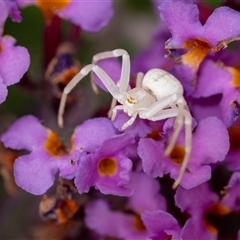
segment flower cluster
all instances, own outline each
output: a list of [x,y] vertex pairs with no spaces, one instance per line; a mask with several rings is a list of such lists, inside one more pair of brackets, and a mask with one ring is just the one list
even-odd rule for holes
[[[113,4],[112,0],[98,1],[52,1],[32,0],[20,1],[0,1],[0,103],[7,104],[7,87],[20,81],[24,90],[29,93],[36,102],[35,108],[26,115],[22,114],[9,125],[9,115],[0,108],[1,115],[4,125],[0,137],[0,153],[1,173],[7,186],[13,186],[13,177],[17,186],[34,195],[43,195],[39,209],[40,216],[48,223],[54,223],[50,229],[56,230],[54,226],[62,225],[61,236],[56,234],[55,238],[63,239],[71,233],[71,239],[184,239],[235,239],[240,237],[239,219],[240,201],[240,123],[239,117],[240,91],[240,63],[238,55],[240,51],[240,9],[230,8],[225,0],[225,5],[214,9],[199,1],[179,0],[170,0],[152,1],[152,6],[159,18],[149,44],[131,56],[131,64],[129,85],[125,84],[128,89],[143,89],[153,100],[155,105],[167,98],[158,99],[153,90],[147,89],[139,85],[141,76],[154,68],[164,69],[178,79],[184,90],[185,106],[171,102],[161,110],[183,109],[175,114],[163,114],[149,119],[140,112],[147,109],[143,104],[137,115],[132,114],[117,102],[122,103],[120,99],[113,99],[111,104],[105,99],[101,102],[101,96],[107,96],[118,91],[125,97],[122,82],[127,81],[122,76],[127,77],[127,66],[126,59],[119,60],[116,52],[105,52],[92,60],[95,65],[84,66],[76,57],[77,42],[81,31],[96,32],[108,26],[113,16]],[[45,49],[46,66],[42,75],[45,84],[35,83],[27,73],[30,63],[30,55],[25,47],[15,46],[16,39],[3,34],[5,23],[9,15],[12,21],[22,22],[21,9],[38,7],[44,19]],[[64,20],[69,22],[70,33],[68,39],[61,40],[59,46],[54,46],[55,56],[47,51],[52,36],[60,35],[62,29],[55,22]],[[98,95],[91,94],[87,86],[82,86],[79,94],[75,91],[66,96],[76,82],[70,82],[75,75],[83,77],[88,68],[92,70],[89,83]],[[60,99],[66,97],[65,126],[61,131],[57,125],[57,113]],[[177,189],[172,189],[173,182],[178,180],[187,153],[186,138],[190,141],[191,150],[188,163]],[[165,152],[177,130],[180,129],[176,141],[169,154]],[[183,120],[184,111],[191,115],[191,121]],[[126,94],[127,103],[134,104],[135,99]],[[233,222],[231,231],[227,226],[228,220]],[[187,123],[191,132],[190,138],[187,134]]]

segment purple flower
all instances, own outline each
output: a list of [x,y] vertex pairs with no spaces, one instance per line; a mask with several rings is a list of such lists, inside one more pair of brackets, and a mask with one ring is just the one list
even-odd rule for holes
[[69,168],[76,169],[72,162],[79,158],[79,152],[73,150],[69,155],[58,136],[52,131],[42,126],[36,117],[29,115],[20,118],[14,123],[10,127],[0,138],[6,147],[18,150],[24,149],[30,152],[30,153],[17,158],[14,163],[14,175],[17,185],[29,192],[36,195],[40,195],[44,193],[53,185],[55,178],[55,174],[59,171],[60,176],[65,177],[66,168],[68,170],[67,175],[70,171]]
[[0,37],[0,63],[1,61],[0,70],[0,102],[1,104],[5,100],[7,95],[7,91],[6,87],[16,83],[19,82],[23,75],[27,70],[30,64],[30,57],[28,51],[24,47],[18,46],[14,46],[14,45],[16,41],[15,39],[9,36],[3,36],[5,37]]
[[[192,150],[189,163],[180,185],[187,189],[195,187],[211,178],[211,168],[209,164],[224,160],[224,158],[228,151],[229,147],[229,142],[227,129],[221,121],[215,117],[210,117],[201,121],[200,121],[193,133],[192,144]],[[144,172],[153,177],[161,177],[166,174],[170,173],[170,175],[173,179],[177,178],[179,170],[185,154],[183,133],[179,138],[178,142],[172,151],[169,157],[164,157],[165,144],[161,141],[156,141],[150,138],[143,138],[139,140],[138,152],[142,162]],[[169,134],[172,131],[168,131]],[[169,135],[165,135],[166,138]]]
[[79,192],[79,193],[88,192],[91,186],[95,186],[95,188],[100,190],[103,194],[110,194],[124,196],[128,196],[132,194],[132,189],[126,187],[130,180],[130,174],[132,167],[132,162],[127,156],[125,149],[128,145],[131,145],[134,141],[134,137],[130,134],[125,133],[120,135],[117,135],[103,142],[103,144],[93,153],[88,154],[86,157],[80,158],[78,168],[76,173],[75,184]]
[[[177,71],[176,76],[184,85],[185,90],[189,94],[192,90],[188,88],[194,85],[196,77],[196,73],[198,70],[200,65],[206,56],[210,53],[214,53],[227,46],[227,44],[239,38],[240,32],[240,26],[238,23],[240,20],[240,13],[228,7],[220,7],[214,10],[203,25],[199,19],[199,11],[197,5],[191,1],[173,0],[162,0],[159,6],[160,15],[162,20],[168,27],[172,36],[166,43],[165,47],[168,51],[169,57],[174,59],[177,61],[182,63],[182,65],[176,67]],[[185,49],[182,51],[177,51],[180,49]],[[187,82],[190,86],[186,87]]]
[[175,199],[176,204],[181,210],[183,212],[185,211],[191,215],[191,216],[187,221],[184,226],[182,230],[182,234],[181,235],[182,239],[198,239],[201,235],[201,239],[212,240],[217,239],[218,230],[216,228],[207,218],[207,214],[213,214],[221,216],[225,215],[229,213],[229,209],[219,203],[219,199],[217,194],[213,193],[210,188],[208,182],[194,188],[188,190],[181,187],[178,188],[176,192]]
[[[238,37],[240,33],[240,27],[238,23],[240,20],[240,13],[227,7],[218,7],[209,17],[203,26],[199,20],[199,11],[196,4],[188,1],[177,0],[164,0],[159,4],[160,18],[167,24],[172,36],[167,43],[166,48],[173,49],[184,48],[191,51],[181,59],[195,68],[207,54],[210,50],[214,51],[218,51],[218,44],[223,41],[228,42],[230,38]],[[191,58],[197,55],[199,59]]]
[[132,168],[132,162],[128,157],[126,149],[129,146],[134,143],[134,137],[132,134],[124,133],[117,136],[116,130],[113,126],[111,120],[104,118],[96,118],[87,121],[77,127],[73,134],[72,141],[73,149],[86,153],[86,155],[81,157],[78,163],[78,168],[76,173],[75,184],[80,193],[88,192],[90,187],[93,186],[105,194],[111,194],[127,196],[132,194],[132,189],[126,187],[130,180],[129,174]]

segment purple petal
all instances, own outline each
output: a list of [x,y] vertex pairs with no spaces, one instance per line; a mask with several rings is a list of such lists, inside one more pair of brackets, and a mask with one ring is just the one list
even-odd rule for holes
[[95,32],[99,31],[108,24],[113,15],[112,2],[111,0],[106,0],[102,2],[94,1],[90,1],[86,2],[86,1],[81,0],[79,1],[70,1],[70,3],[62,10],[58,12],[61,17],[72,22],[77,25],[82,27],[85,31]]
[[179,239],[180,240],[180,237],[181,229],[176,219],[170,214],[164,211],[160,210],[149,212],[151,211],[144,211],[141,215],[141,217],[145,225],[151,234],[152,237],[156,237],[157,240],[159,236],[162,239],[166,239],[170,236],[175,240]]
[[96,118],[94,119],[88,120],[76,128],[72,137],[72,143],[74,147],[74,149],[80,150],[81,151],[94,152],[101,146],[104,141],[110,138],[116,134],[116,132],[111,121],[112,120],[110,120],[106,118]]
[[232,78],[232,74],[223,66],[211,60],[207,60],[202,63],[202,64],[199,70],[199,77],[198,77],[196,89],[192,96],[197,98],[202,97],[207,97],[220,93],[222,93],[230,88],[233,88],[233,86],[229,84]]
[[223,161],[229,149],[229,139],[228,132],[224,124],[218,118],[214,117],[210,117],[201,121],[198,125],[194,134],[194,141],[193,152],[196,152],[196,156],[192,158],[198,159],[195,161],[201,164],[206,164],[215,163],[219,161]]
[[169,171],[166,167],[164,161],[162,161],[163,155],[165,149],[163,144],[152,139],[147,138],[143,138],[139,140],[138,153],[141,159],[142,159],[143,171],[149,175],[150,176],[155,178],[159,176],[160,177],[161,177],[165,174],[169,173]]
[[4,83],[8,86],[16,83],[19,82],[23,75],[28,69],[30,64],[30,57],[28,52],[26,48],[19,46],[14,46],[15,42],[16,42],[15,39],[9,36],[4,36],[0,41],[1,50],[0,55],[0,62],[2,63],[0,66],[0,75],[2,78]]
[[80,160],[78,168],[74,182],[80,194],[86,192],[86,194],[89,190],[92,185],[93,187],[95,180],[96,182],[97,175],[97,171],[95,162],[91,159],[90,155],[86,156],[88,157],[84,157],[81,159]]
[[107,203],[102,200],[99,200],[88,203],[85,208],[85,222],[88,228],[89,228],[104,236],[108,236],[122,239],[126,239],[126,238],[131,230],[133,220],[131,216],[118,212],[110,211],[110,209]]
[[[191,163],[191,168],[189,167],[191,172],[190,173],[186,172],[183,177],[180,183],[180,184],[183,188],[188,189],[194,188],[207,181],[211,179],[211,167],[207,165],[208,166],[201,166],[193,167]],[[170,174],[171,178],[176,179],[177,179],[179,172],[180,168],[173,168]]]
[[131,182],[129,186],[134,189],[134,191],[133,195],[129,198],[128,205],[132,210],[133,208],[135,212],[141,212],[145,210],[151,211],[160,209],[162,210],[166,210],[166,202],[165,198],[161,195],[159,194],[160,190],[160,185],[158,181],[157,180],[150,177],[144,173],[140,173],[132,172],[131,177]]
[[126,147],[129,146],[135,142],[134,136],[132,134],[128,133],[122,133],[124,134],[117,135],[105,141],[99,149],[99,153],[104,154],[110,155],[114,155],[123,150],[125,150]]
[[204,219],[198,216],[194,216],[187,220],[182,230],[181,239],[198,239],[200,235],[201,236],[201,240],[217,240],[217,236],[216,234],[212,234],[211,232],[207,230],[206,226],[204,224]]
[[47,154],[43,153],[37,152],[17,158],[14,163],[14,175],[16,184],[28,192],[36,195],[40,195],[45,193],[53,184],[55,179],[55,175],[57,171],[57,167],[55,166],[54,162]]
[[175,199],[176,205],[180,208],[182,212],[186,211],[191,214],[195,213],[196,212],[201,212],[213,203],[217,202],[218,200],[218,196],[213,192],[211,190],[208,182],[206,182],[194,188],[188,190],[181,187],[178,187],[177,191],[176,192]]
[[[214,11],[209,17],[204,25],[204,31],[203,36],[205,36],[210,44],[214,46],[220,41],[231,38],[232,37],[240,36],[240,25],[238,24],[240,21],[240,13],[228,7],[220,7],[214,10]],[[221,26],[220,28],[218,27]]]
[[17,150],[25,149],[30,151],[32,150],[39,149],[43,148],[44,142],[47,138],[48,132],[48,130],[40,124],[39,120],[36,117],[29,115],[22,117],[13,123],[9,128],[1,137],[1,141],[4,143],[5,147],[11,148]]
[[172,35],[171,41],[167,43],[169,47],[173,46],[175,48],[181,48],[186,40],[193,38],[197,30],[201,29],[202,26],[199,20],[199,13],[198,9],[196,5],[188,1],[187,3],[186,1],[162,0],[159,6],[160,16],[162,20],[168,27]]
[[7,5],[9,10],[11,19],[16,22],[21,22],[22,19],[21,14],[18,8],[18,5],[16,1],[4,1]]

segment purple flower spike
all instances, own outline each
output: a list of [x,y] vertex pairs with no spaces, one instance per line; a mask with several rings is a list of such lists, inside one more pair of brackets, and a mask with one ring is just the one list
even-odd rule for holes
[[14,175],[17,185],[29,192],[36,195],[40,195],[44,193],[53,185],[56,173],[60,170],[60,176],[68,175],[73,172],[75,168],[71,171],[71,158],[73,162],[80,157],[75,151],[68,155],[61,141],[55,133],[41,125],[38,119],[30,115],[21,118],[11,125],[9,129],[1,136],[0,140],[4,143],[5,147],[11,148],[17,150],[24,149],[29,151],[30,153],[17,158],[14,163]]
[[100,148],[97,149],[94,153],[90,153],[87,157],[80,158],[79,164],[75,180],[75,184],[78,189],[79,193],[88,192],[90,187],[93,186],[98,189],[105,194],[112,194],[122,196],[130,196],[134,190],[126,187],[130,180],[130,176],[129,175],[132,168],[132,162],[127,156],[125,152],[125,148],[130,145],[134,142],[134,137],[130,134],[125,134],[115,136],[103,142]]
[[[0,67],[0,77],[2,81],[5,86],[9,86],[18,82],[19,82],[23,75],[27,70],[30,64],[30,57],[28,51],[24,47],[18,46],[14,46],[14,45],[16,41],[15,39],[9,36],[5,36],[1,38],[0,39],[0,60],[1,64]],[[3,99],[0,103],[4,101],[6,99],[2,97],[1,98]],[[1,80],[0,83],[1,85]]]

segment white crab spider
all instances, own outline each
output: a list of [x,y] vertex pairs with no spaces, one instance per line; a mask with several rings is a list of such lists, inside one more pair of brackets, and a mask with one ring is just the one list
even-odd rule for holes
[[[185,126],[185,155],[177,178],[174,183],[173,188],[176,188],[179,184],[187,167],[190,156],[192,144],[192,132],[191,128],[192,122],[192,118],[185,100],[183,97],[183,88],[180,82],[171,74],[161,69],[151,69],[146,74],[140,73],[137,75],[136,88],[131,89],[129,85],[130,77],[130,60],[129,55],[124,49],[118,49],[97,54],[93,58],[93,63],[85,66],[81,70],[67,85],[64,89],[59,107],[58,120],[59,127],[63,127],[63,115],[67,96],[79,81],[91,71],[97,75],[114,99],[112,106],[112,120],[114,119],[118,110],[123,110],[130,118],[127,122],[123,124],[121,130],[123,130],[130,126],[138,116],[143,119],[146,119],[154,121],[176,117],[174,125],[174,131],[171,139],[165,151],[165,156],[169,156],[176,142],[184,123]],[[122,57],[122,67],[120,79],[116,85],[105,71],[95,64],[97,61],[114,57]],[[121,105],[115,106],[115,102],[119,102]],[[96,86],[93,86],[96,90]]]

